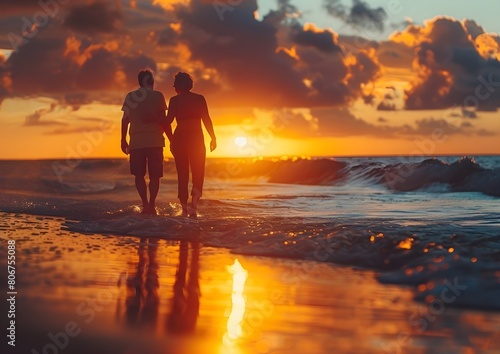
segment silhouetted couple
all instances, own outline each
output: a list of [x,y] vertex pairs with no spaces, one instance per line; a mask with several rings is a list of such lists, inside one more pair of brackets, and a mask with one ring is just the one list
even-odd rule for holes
[[[178,176],[178,196],[182,209],[182,216],[197,216],[198,203],[202,195],[204,179],[206,151],[202,129],[202,121],[211,138],[210,148],[211,152],[217,147],[215,134],[205,98],[201,95],[191,92],[193,81],[189,74],[180,72],[175,76],[173,87],[178,94],[170,99],[168,107],[168,113],[164,115],[167,108],[163,94],[154,90],[154,77],[152,71],[144,70],[138,73],[139,88],[127,94],[122,108],[123,112],[121,135],[121,149],[126,154],[130,154],[130,171],[135,177],[135,184],[143,204],[142,214],[156,214],[155,203],[159,188],[159,181],[163,174],[163,149],[165,142],[163,134],[166,133],[170,143],[170,149],[174,157]],[[188,185],[190,168],[192,176],[191,202],[188,206]],[[146,166],[149,176],[149,200],[145,178]],[[171,126],[175,118],[177,126],[173,134]],[[127,131],[130,136],[130,145],[127,141]]]

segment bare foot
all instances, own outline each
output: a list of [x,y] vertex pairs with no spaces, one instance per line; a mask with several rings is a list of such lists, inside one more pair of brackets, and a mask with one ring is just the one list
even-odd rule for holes
[[192,202],[191,204],[193,209],[196,211],[198,206],[199,201],[201,197],[201,195],[197,194],[192,196]]
[[181,216],[183,217],[187,217],[188,215],[188,208],[187,204],[181,204],[182,208],[182,212]]
[[197,218],[198,216],[196,209],[192,208],[189,213],[189,217],[193,218]]

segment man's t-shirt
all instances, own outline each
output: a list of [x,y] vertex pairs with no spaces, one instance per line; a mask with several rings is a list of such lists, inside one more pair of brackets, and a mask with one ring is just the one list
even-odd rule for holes
[[165,143],[163,134],[164,130],[160,124],[158,117],[159,113],[164,113],[167,108],[163,94],[161,92],[142,87],[137,90],[128,93],[121,110],[128,113],[130,124],[130,141],[129,148],[130,150],[153,147],[164,147]]

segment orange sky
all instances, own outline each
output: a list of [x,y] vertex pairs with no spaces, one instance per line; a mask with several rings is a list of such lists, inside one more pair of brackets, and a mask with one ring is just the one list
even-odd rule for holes
[[[38,9],[22,2],[0,18],[1,47],[0,54],[0,118],[3,126],[0,135],[0,159],[74,158],[120,157],[120,135],[121,103],[127,92],[135,88],[137,71],[147,66],[155,69],[158,89],[168,98],[173,95],[172,76],[178,70],[189,71],[195,79],[194,91],[206,95],[218,139],[218,149],[208,156],[294,156],[439,155],[451,154],[472,155],[500,153],[500,119],[498,111],[500,99],[500,38],[472,21],[440,16],[416,25],[410,22],[384,39],[344,35],[333,28],[321,28],[304,19],[296,7],[280,8],[271,16],[257,15],[258,2],[249,1],[221,13],[209,3],[198,0],[174,1],[138,0],[118,6],[113,2],[76,0],[73,4],[60,8],[44,28],[30,28],[35,34],[12,52],[12,33],[18,33],[7,25]],[[350,26],[365,26],[358,18],[341,18]],[[371,29],[389,26],[388,20],[380,19]],[[378,10],[363,2],[366,13]]]

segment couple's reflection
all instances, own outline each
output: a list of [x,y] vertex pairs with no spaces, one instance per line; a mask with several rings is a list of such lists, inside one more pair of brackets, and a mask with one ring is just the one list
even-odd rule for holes
[[[159,238],[149,238],[140,243],[138,250],[138,261],[135,275],[129,278],[127,282],[126,320],[129,325],[147,326],[156,328],[158,324],[158,317],[160,300],[159,293],[159,278],[158,273],[159,265],[157,261],[158,244]],[[166,319],[166,331],[173,333],[189,333],[194,331],[199,313],[199,299],[200,295],[199,278],[199,242],[181,241],[179,247],[179,260],[174,283],[172,304]],[[189,263],[189,247],[191,243],[191,257]]]

